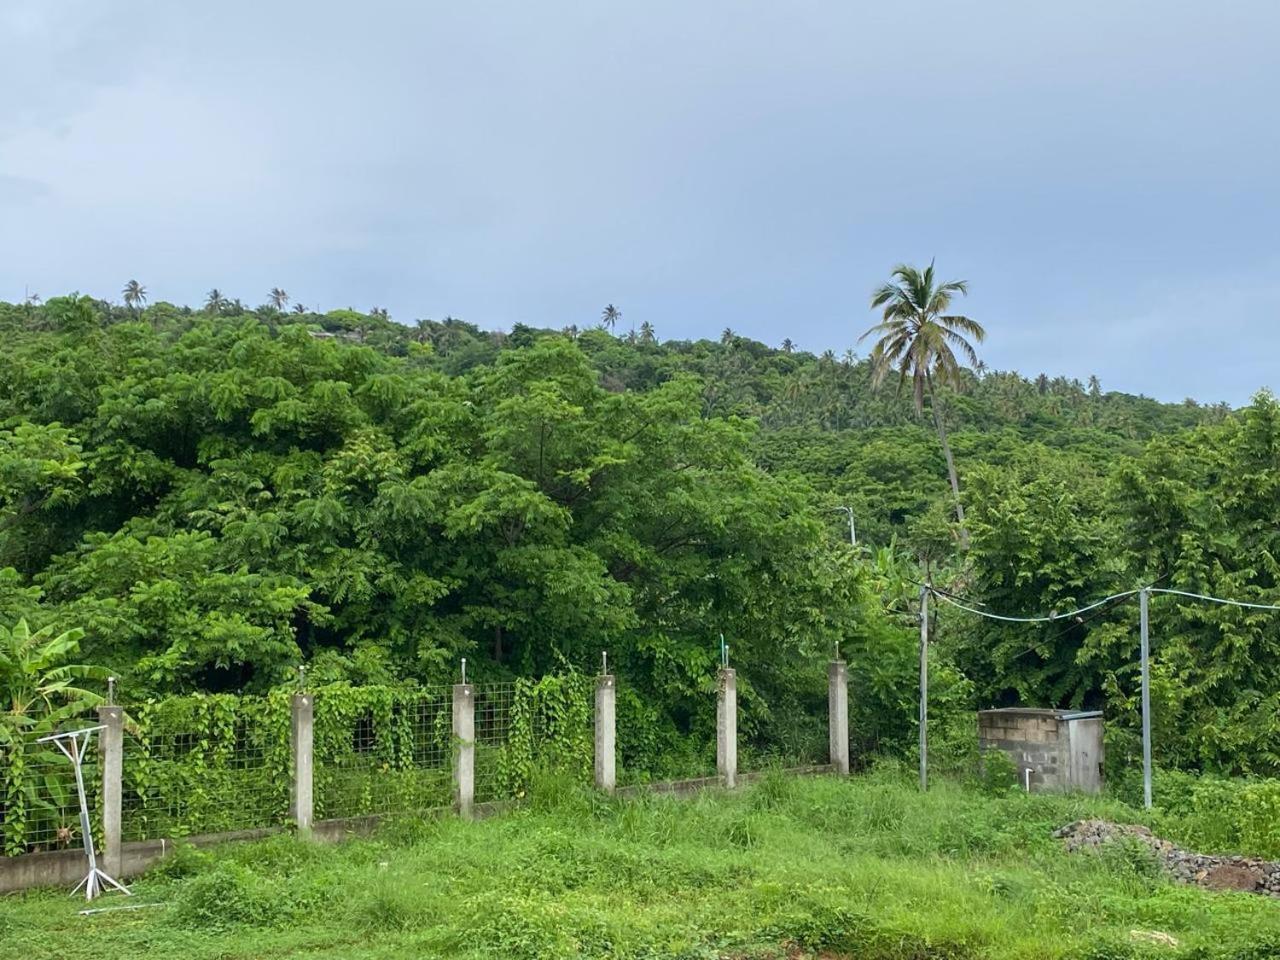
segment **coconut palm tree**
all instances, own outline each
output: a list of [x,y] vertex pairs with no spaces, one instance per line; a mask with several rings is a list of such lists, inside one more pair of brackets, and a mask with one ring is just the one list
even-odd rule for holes
[[208,293],[205,305],[206,312],[213,314],[221,314],[228,305],[228,301],[217,288],[213,288]]
[[727,346],[731,345],[737,340],[737,333],[728,327],[726,327],[722,332],[720,339],[720,343]]
[[786,381],[782,392],[782,396],[793,424],[801,423],[804,403],[812,387],[812,382],[800,372],[789,377]]
[[967,294],[967,281],[936,282],[933,262],[923,271],[906,264],[895,267],[891,279],[872,294],[871,309],[882,309],[882,321],[865,332],[858,342],[872,336],[877,337],[871,357],[874,384],[879,387],[892,369],[899,373],[899,386],[911,379],[916,413],[922,414],[927,396],[943,450],[955,504],[961,549],[967,549],[968,541],[956,467],[947,436],[944,413],[935,389],[939,383],[958,389],[962,383],[958,353],[973,366],[979,362],[972,340],[981,343],[985,337],[985,329],[969,317],[949,313],[952,299]]
[[784,353],[790,354],[794,351],[795,347],[793,342],[790,338],[786,338],[782,343],[781,348]]
[[640,342],[650,344],[655,342],[656,338],[654,327],[649,321],[643,321],[640,326]]
[[304,314],[308,312],[308,310],[304,304],[299,303],[295,303],[292,312],[299,315]]
[[616,326],[617,322],[621,319],[622,313],[610,302],[602,312],[601,317],[601,327],[612,331]]
[[125,303],[131,310],[137,311],[138,307],[146,302],[147,298],[146,288],[135,279],[131,279],[126,284],[122,291],[122,295]]
[[274,287],[269,291],[269,300],[276,309],[281,311],[285,310],[290,299],[287,293],[282,288]]
[[389,319],[389,313],[387,309],[381,307],[375,306],[370,309],[369,314],[371,318],[377,319],[385,321]]

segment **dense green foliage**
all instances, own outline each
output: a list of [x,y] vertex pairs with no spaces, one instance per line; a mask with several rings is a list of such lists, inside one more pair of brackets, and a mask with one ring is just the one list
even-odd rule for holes
[[166,903],[165,907],[78,917],[79,904],[57,891],[0,899],[0,957],[31,960],[120,956],[165,958],[329,957],[355,960],[412,956],[462,958],[743,958],[822,957],[855,960],[1147,960],[1262,960],[1280,950],[1280,917],[1272,900],[1247,894],[1217,894],[1171,884],[1145,857],[1123,846],[1095,854],[1067,854],[1050,832],[1075,818],[1141,819],[1130,807],[1077,797],[987,795],[943,782],[923,797],[909,780],[884,771],[851,780],[773,778],[739,793],[612,800],[561,787],[537,790],[519,811],[486,821],[400,821],[373,838],[324,848],[285,837],[208,852],[185,849],[134,885],[134,903]]
[[[658,341],[653,328],[546,331],[522,327],[497,335],[456,320],[401,326],[380,313],[248,311],[220,296],[199,313],[163,303],[122,308],[75,296],[0,310],[0,621],[84,627],[84,657],[119,674],[132,699],[177,692],[264,691],[282,684],[303,661],[319,683],[451,682],[464,655],[479,679],[539,676],[570,666],[591,673],[605,648],[621,677],[619,728],[625,767],[659,773],[688,769],[712,722],[705,707],[722,633],[739,671],[747,747],[797,755],[822,738],[822,664],[838,642],[851,663],[855,737],[865,751],[909,753],[913,739],[916,562],[936,583],[1006,613],[1048,612],[1147,583],[1246,599],[1276,600],[1280,413],[1266,394],[1244,412],[1104,392],[1098,383],[964,369],[955,385],[935,384],[957,466],[972,546],[959,550],[943,453],[935,426],[919,419],[911,391],[874,390],[868,361],[768,347],[726,331],[719,341]],[[1160,595],[1152,603],[1158,757],[1163,764],[1228,773],[1279,773],[1280,621],[1265,612],[1207,607]],[[1134,605],[1120,602],[1071,623],[1042,627],[984,623],[943,605],[934,628],[937,737],[960,759],[973,706],[1016,703],[1108,706],[1117,769],[1133,759],[1137,637]],[[847,545],[846,504],[858,522],[859,550]]]

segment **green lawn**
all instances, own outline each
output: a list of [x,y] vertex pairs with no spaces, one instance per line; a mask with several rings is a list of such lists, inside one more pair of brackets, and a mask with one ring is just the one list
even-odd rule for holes
[[[184,853],[134,886],[135,902],[166,901],[164,908],[79,917],[81,903],[58,891],[0,898],[0,958],[235,958],[262,957],[673,958],[835,956],[870,960],[942,958],[1071,958],[1077,960],[1152,957],[1251,960],[1280,956],[1280,902],[1249,895],[1208,893],[1167,883],[1144,856],[1130,849],[1068,856],[1049,835],[1056,826],[1088,814],[1140,821],[1138,812],[1113,802],[1069,797],[991,796],[944,782],[922,798],[904,778],[885,772],[848,780],[771,778],[739,793],[610,801],[547,783],[523,809],[484,822],[398,822],[373,839],[320,847],[285,838],[225,847],[212,854]],[[1134,937],[1176,937],[1177,948]]]

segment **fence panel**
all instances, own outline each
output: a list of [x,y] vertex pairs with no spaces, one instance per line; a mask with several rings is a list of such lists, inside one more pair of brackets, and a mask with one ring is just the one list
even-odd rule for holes
[[508,756],[515,683],[488,683],[475,685],[475,730],[476,752],[475,779],[475,800],[479,802],[504,798],[512,793],[509,772]]
[[289,700],[283,693],[266,697],[220,695],[171,698],[126,709],[123,766],[122,834],[124,840],[158,839],[277,826],[287,821],[290,792]]
[[315,813],[317,820],[413,812],[448,805],[452,800],[452,744],[451,687],[439,686],[418,689],[358,688],[337,685],[316,691],[314,706],[314,764]]
[[[0,750],[0,854],[8,856],[80,846],[83,840],[79,817],[79,803],[73,767],[69,759],[52,743],[27,742],[16,744],[12,751]],[[98,738],[96,733],[90,740],[82,766],[92,823],[99,824],[98,803],[101,776],[98,760]]]

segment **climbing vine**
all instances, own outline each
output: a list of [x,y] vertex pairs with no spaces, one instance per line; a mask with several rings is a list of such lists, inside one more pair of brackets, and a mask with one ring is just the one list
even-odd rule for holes
[[313,715],[315,814],[320,819],[415,811],[449,804],[452,795],[451,764],[452,723],[450,690],[446,687],[419,688],[333,684],[315,690]]
[[281,822],[287,815],[291,783],[290,710],[288,695],[282,691],[263,696],[195,695],[144,702],[126,710],[122,826],[124,839],[146,839],[261,828]]
[[518,798],[525,796],[537,771],[553,771],[565,773],[582,782],[590,783],[593,771],[593,679],[576,672],[550,676],[538,680],[520,679],[516,681],[511,702],[507,741],[498,755],[499,783],[506,796]]
[[[122,829],[125,841],[260,829],[288,822],[292,783],[291,690],[280,689],[263,696],[195,695],[149,700],[125,708]],[[452,690],[448,687],[353,686],[341,682],[312,689],[315,819],[421,811],[450,804],[453,798]],[[573,672],[476,688],[478,696],[496,703],[484,741],[477,749],[477,785],[484,799],[523,798],[540,771],[555,770],[590,783],[593,761],[593,679]],[[33,755],[20,743],[6,746],[0,775],[4,852],[13,856],[39,847],[49,802],[40,798],[56,787],[29,762]],[[89,777],[90,789],[96,791],[97,777]]]

